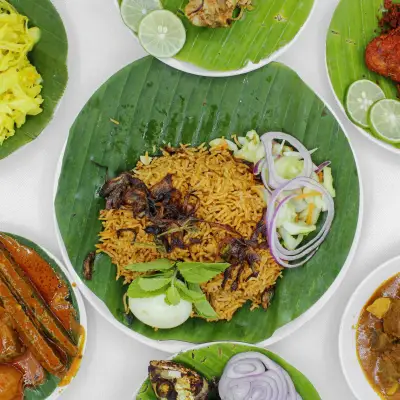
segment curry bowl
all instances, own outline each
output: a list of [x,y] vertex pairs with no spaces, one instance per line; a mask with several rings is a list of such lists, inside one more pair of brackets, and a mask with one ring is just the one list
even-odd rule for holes
[[0,315],[0,390],[3,398],[10,398],[30,400],[56,399],[66,390],[78,372],[85,352],[87,325],[85,307],[80,294],[65,268],[57,259],[46,250],[25,238],[12,234],[0,232],[0,296],[1,300]]
[[[397,357],[397,350],[395,342],[396,334],[391,327],[391,323],[396,321],[395,313],[400,292],[400,256],[388,261],[372,272],[358,287],[353,294],[344,312],[341,324],[339,338],[339,351],[342,368],[347,381],[355,396],[361,400],[394,399],[399,397],[392,397],[400,394],[395,378],[391,382],[389,371]],[[378,370],[387,372],[382,374]],[[369,364],[370,368],[364,369]]]

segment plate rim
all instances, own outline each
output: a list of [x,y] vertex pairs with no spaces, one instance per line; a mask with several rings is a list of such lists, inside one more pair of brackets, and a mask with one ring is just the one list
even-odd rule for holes
[[[362,400],[367,400],[365,397],[361,397],[354,383],[347,372],[351,369],[346,357],[345,344],[349,337],[348,330],[348,322],[358,320],[360,315],[360,310],[354,315],[355,310],[353,310],[354,304],[359,297],[363,295],[363,290],[375,281],[375,276],[379,276],[384,270],[392,267],[392,264],[398,266],[398,273],[400,273],[400,254],[382,263],[376,268],[371,271],[358,285],[348,300],[341,319],[338,338],[338,347],[341,369],[348,385],[357,399]],[[364,379],[362,384],[371,397],[368,400],[380,400],[380,396],[376,393],[365,377],[360,364],[357,362],[359,369],[362,374]],[[397,274],[394,271],[389,277],[374,284],[374,288],[370,294],[369,292],[367,300],[372,296],[374,292],[383,282]],[[351,323],[350,329],[354,329],[353,336],[354,341],[356,331]],[[353,358],[356,354],[355,347],[353,353]],[[354,347],[352,343],[350,347]],[[367,389],[368,386],[370,390]]]
[[[276,352],[268,349],[260,345],[237,341],[219,341],[215,342],[208,342],[196,345],[188,348],[187,349],[183,349],[173,354],[169,354],[164,360],[170,361],[181,354],[192,351],[197,350],[214,345],[228,344],[235,345],[241,345],[253,347],[261,350],[265,350],[270,352],[279,357],[302,374],[312,385],[318,394],[320,392],[315,384],[299,369],[290,361],[289,362],[285,356],[285,358]],[[149,375],[147,375],[141,380],[142,384],[136,389],[135,389],[131,400],[135,400],[143,384]]]
[[[6,235],[9,234],[18,236],[33,243],[44,252],[47,256],[53,260],[64,274],[69,283],[70,287],[74,294],[76,299],[79,313],[79,324],[83,327],[85,332],[84,337],[84,341],[81,354],[83,359],[86,352],[86,348],[88,340],[88,335],[87,316],[86,309],[80,290],[78,289],[78,285],[73,278],[69,270],[65,264],[59,260],[59,258],[55,256],[46,248],[34,241],[25,237],[14,231],[10,231],[6,231],[8,232],[0,231]],[[48,400],[55,400],[59,398],[69,387],[72,383],[79,372],[81,368],[81,363],[76,373],[68,384],[64,386],[57,386],[54,390],[49,396],[44,399]]]
[[[359,180],[359,208],[357,224],[351,247],[340,271],[331,285],[326,291],[311,307],[298,317],[276,330],[270,338],[254,344],[262,347],[271,345],[276,343],[291,335],[317,315],[333,296],[333,295],[341,285],[347,273],[354,258],[360,240],[364,214],[364,193],[362,175],[360,169],[359,162],[350,138],[336,113],[320,94],[316,91],[305,81],[300,77],[302,80],[324,104],[334,117],[348,141],[354,159]],[[170,353],[176,353],[191,347],[194,343],[175,340],[158,340],[149,338],[130,329],[117,320],[108,309],[104,302],[97,297],[84,283],[75,270],[69,258],[58,224],[55,209],[55,201],[58,187],[58,183],[61,173],[64,155],[69,135],[68,136],[62,149],[55,171],[53,191],[53,221],[55,229],[57,241],[64,261],[70,273],[73,277],[83,295],[96,310],[109,322],[118,329],[139,342],[155,349]]]
[[[198,76],[219,78],[220,77],[230,77],[245,74],[261,68],[270,63],[275,61],[294,45],[310,22],[320,1],[321,0],[313,0],[313,5],[306,20],[291,41],[274,52],[268,57],[255,64],[250,61],[243,67],[240,69],[226,71],[214,70],[209,70],[195,65],[189,62],[179,60],[173,57],[167,58],[157,58],[157,59],[170,67],[189,74]],[[114,0],[114,4],[116,5],[118,13],[122,23],[135,39],[136,43],[144,50],[134,32],[125,24],[120,15],[120,9],[118,0]],[[149,55],[147,51],[145,55]]]
[[386,142],[375,137],[370,133],[360,127],[353,122],[348,116],[344,106],[337,96],[333,86],[328,66],[327,47],[328,36],[330,31],[330,27],[336,10],[339,6],[342,0],[340,0],[335,8],[328,26],[326,32],[325,42],[324,47],[325,69],[326,74],[328,79],[328,83],[336,104],[340,109],[344,115],[348,122],[350,122],[356,130],[373,143],[390,152],[397,155],[400,155],[400,149],[393,146]]

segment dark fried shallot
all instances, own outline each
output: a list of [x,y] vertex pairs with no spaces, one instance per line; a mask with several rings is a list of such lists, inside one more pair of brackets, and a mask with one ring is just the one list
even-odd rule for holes
[[[255,249],[267,248],[265,222],[264,216],[260,219],[250,240],[244,239],[239,232],[229,225],[197,218],[196,213],[200,205],[200,198],[192,191],[183,196],[179,190],[173,187],[172,175],[168,174],[159,182],[148,188],[140,179],[136,178],[129,172],[125,172],[104,184],[99,194],[106,199],[106,208],[122,208],[132,210],[134,217],[146,217],[150,222],[145,228],[146,233],[154,236],[154,243],[168,254],[176,248],[184,249],[194,244],[201,243],[201,240],[191,239],[187,245],[184,240],[185,234],[196,230],[196,224],[206,223],[213,227],[225,230],[231,234],[220,244],[219,255],[232,265],[224,272],[223,288],[229,279],[233,279],[231,290],[237,290],[241,276],[247,263],[253,272],[248,279],[259,276],[254,265],[261,260]],[[129,228],[117,230],[118,237],[125,231],[133,231]]]
[[83,264],[83,275],[86,280],[91,280],[93,275],[94,262],[96,254],[96,252],[95,251],[91,251],[86,257]]

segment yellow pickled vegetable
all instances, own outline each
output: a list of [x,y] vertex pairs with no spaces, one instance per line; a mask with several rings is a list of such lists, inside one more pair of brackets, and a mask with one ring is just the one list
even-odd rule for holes
[[28,54],[40,39],[40,29],[35,27],[28,28],[28,18],[18,13],[9,3],[4,0],[0,0],[0,145],[8,138],[15,134],[15,128],[21,127],[26,121],[28,115],[37,115],[42,112],[41,104],[43,103],[43,99],[40,94],[42,89],[41,83],[42,79],[35,67],[31,64],[28,58]]
[[389,310],[391,305],[391,300],[392,299],[383,297],[376,300],[375,300],[373,304],[370,305],[367,309],[367,311],[374,315],[376,317],[380,319],[382,319],[386,314]]

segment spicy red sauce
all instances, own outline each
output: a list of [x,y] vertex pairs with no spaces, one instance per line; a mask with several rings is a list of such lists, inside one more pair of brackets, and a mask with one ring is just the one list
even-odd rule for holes
[[12,238],[4,234],[0,234],[0,242],[8,251],[17,263],[26,274],[41,295],[52,311],[60,321],[66,330],[77,333],[79,330],[79,325],[76,319],[76,313],[71,302],[67,300],[69,293],[69,289],[65,282],[59,278],[52,268],[49,263],[44,260],[39,254],[30,248],[19,243]]

